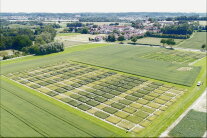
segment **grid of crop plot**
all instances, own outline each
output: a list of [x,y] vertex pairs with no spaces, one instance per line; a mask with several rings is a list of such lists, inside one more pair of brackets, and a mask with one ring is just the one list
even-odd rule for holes
[[184,52],[176,50],[177,51],[169,50],[162,50],[160,51],[144,55],[143,57],[146,58],[156,60],[167,61],[167,62],[184,63],[190,63],[201,58],[205,57],[206,55],[204,54],[192,52]]
[[153,82],[133,76],[117,73],[103,69],[92,67],[90,66],[72,62],[63,62],[55,64],[48,65],[26,70],[19,72],[7,74],[7,77],[31,88],[60,100],[71,106],[116,126],[131,131],[138,132],[146,127],[183,94],[185,90],[167,85],[157,82]]

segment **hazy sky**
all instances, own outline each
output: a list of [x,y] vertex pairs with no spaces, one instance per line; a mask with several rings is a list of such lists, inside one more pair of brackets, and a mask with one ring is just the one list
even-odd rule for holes
[[206,0],[0,0],[1,2],[1,12],[60,12],[58,13],[67,12],[206,12]]

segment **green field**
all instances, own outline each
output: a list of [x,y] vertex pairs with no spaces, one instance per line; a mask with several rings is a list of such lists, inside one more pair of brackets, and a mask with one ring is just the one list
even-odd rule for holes
[[[92,49],[81,52],[76,52],[69,55],[69,58],[75,61],[83,62],[85,63],[112,69],[125,72],[142,76],[160,80],[169,82],[179,84],[190,86],[193,84],[200,70],[200,68],[187,65],[188,64],[178,64],[164,61],[148,59],[141,57],[143,56],[160,50],[160,48],[141,47],[139,46],[111,46],[109,47],[104,47]],[[189,68],[189,70],[183,70],[183,68]]]
[[[162,45],[164,44],[160,43],[161,39],[163,39],[163,38],[149,37],[145,37],[141,39],[138,39],[136,43],[141,44],[156,45]],[[184,40],[182,39],[174,39],[176,43],[177,44],[178,44]]]
[[[31,56],[5,61],[1,61],[1,73],[9,78],[2,77],[1,83],[7,91],[2,92],[5,96],[0,98],[7,98],[7,92],[10,91],[9,95],[17,94],[20,98],[14,98],[10,96],[14,101],[10,102],[10,99],[4,100],[5,103],[0,116],[4,116],[10,120],[2,121],[7,123],[1,123],[2,127],[1,135],[9,137],[9,133],[16,136],[28,136],[28,134],[38,137],[40,134],[33,130],[38,124],[34,122],[35,126],[29,127],[22,122],[21,118],[17,119],[10,113],[13,111],[27,119],[27,123],[35,120],[20,111],[37,111],[38,114],[30,115],[35,118],[38,122],[43,121],[41,124],[47,124],[47,127],[40,125],[41,130],[37,129],[43,134],[54,130],[54,126],[49,124],[43,115],[44,120],[35,116],[42,114],[55,119],[51,123],[52,125],[55,121],[62,122],[61,119],[67,120],[64,124],[70,122],[79,128],[78,130],[69,124],[64,128],[57,123],[59,127],[65,130],[57,129],[58,133],[52,136],[65,136],[74,136],[76,132],[84,135],[82,136],[106,136],[108,137],[121,136],[158,137],[171,123],[175,121],[178,116],[195,101],[204,90],[206,86],[198,87],[194,85],[190,87],[181,86],[155,80],[125,73],[101,68],[70,61],[70,55],[80,53],[76,51],[87,52],[88,49],[95,50],[100,49],[96,47],[109,48],[108,53],[113,49],[113,46],[106,46],[106,44],[89,44],[80,46],[65,48],[67,49],[63,52],[42,56]],[[206,59],[203,58],[191,67],[202,66],[201,70],[195,82],[202,80],[206,85]],[[137,49],[137,53],[136,57],[143,58],[149,61],[151,57],[144,57],[146,52],[159,52],[160,49],[155,50],[153,47],[150,51],[147,47],[142,47]],[[130,129],[129,133],[113,125],[114,124],[125,129],[131,128],[133,124],[132,120],[135,123],[140,124],[141,128],[139,127]],[[74,63],[79,69],[75,68],[76,71],[72,72],[70,65],[65,65],[64,62]],[[106,97],[94,97],[94,95],[101,94],[100,90],[107,91]],[[121,54],[118,47],[117,51],[114,55],[120,55],[121,58],[126,56],[123,51]],[[27,104],[19,108],[19,103],[22,97]],[[65,89],[70,87],[65,87],[65,84],[76,88],[66,93]],[[62,97],[65,94],[77,102],[72,102]],[[109,89],[114,89],[116,85],[121,86],[117,93],[116,91],[108,91]],[[190,63],[187,61],[190,57],[186,55],[185,60],[173,65],[178,65],[183,62]],[[7,125],[14,122],[23,129],[21,129],[16,126]],[[86,73],[90,68],[97,69],[90,73]],[[132,85],[136,84],[135,89],[127,88]],[[98,106],[100,111],[95,110],[92,106]],[[167,63],[172,63],[171,59],[166,58]],[[89,98],[94,98],[95,101],[87,101]],[[91,82],[91,77],[101,80],[95,80]],[[136,96],[144,96],[137,100]],[[86,90],[83,93],[79,88]],[[108,76],[112,71],[114,75]],[[160,111],[155,113],[153,109]],[[92,87],[95,91],[87,88]],[[82,98],[87,94],[87,98]],[[160,61],[156,58],[155,62]],[[8,111],[4,110],[6,106]],[[13,78],[14,81],[8,80]],[[96,117],[91,116],[93,113]],[[165,52],[163,56],[167,56]],[[161,84],[163,86],[155,86]],[[50,93],[47,89],[51,89]],[[123,92],[126,88],[129,89]],[[125,121],[121,118],[126,118]],[[119,94],[118,97],[114,95]],[[115,104],[111,102],[116,101]],[[103,105],[104,101],[107,103]],[[48,112],[44,113],[46,109]],[[47,76],[51,73],[51,76]],[[139,81],[133,81],[137,79]],[[30,101],[29,105],[27,101]],[[121,107],[121,113],[119,111]],[[146,120],[140,120],[141,118]],[[89,87],[84,87],[85,85]],[[48,95],[53,97],[48,97]]]
[[33,136],[49,136],[47,137],[63,136],[67,137],[72,136],[79,136],[79,137],[83,136],[87,137],[92,136],[111,136],[115,134],[109,130],[94,123],[93,122],[83,118],[57,105],[57,102],[54,102],[54,100],[46,98],[44,95],[42,95],[43,99],[36,95],[31,93],[36,93],[32,90],[21,86],[20,87],[16,84],[4,79],[1,79],[1,85],[2,83],[1,92],[1,107],[2,105],[1,112],[1,136],[8,137],[19,136],[24,137]]
[[[19,72],[11,73],[5,75],[9,78],[26,86],[53,97],[62,101],[73,107],[86,112],[91,115],[94,115],[107,122],[114,124],[123,129],[131,131],[135,133],[146,127],[171,105],[182,95],[186,92],[186,90],[155,82],[127,75],[123,75],[114,72],[96,68],[81,64],[78,64],[74,62],[59,62],[59,63],[43,66]],[[135,125],[139,124],[139,126]]]
[[201,46],[204,44],[206,44],[206,39],[207,35],[206,37],[206,32],[195,32],[192,37],[184,41],[178,45],[177,46],[177,47],[188,48],[197,49],[201,49]]
[[207,113],[195,111],[194,110],[190,110],[186,116],[170,131],[169,135],[175,137],[202,137],[207,129],[206,128],[206,119]]

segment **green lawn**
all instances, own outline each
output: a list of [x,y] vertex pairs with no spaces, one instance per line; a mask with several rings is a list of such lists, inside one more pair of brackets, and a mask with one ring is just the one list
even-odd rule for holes
[[[150,59],[142,58],[145,54],[147,54],[155,52],[161,50],[158,48],[145,47],[135,46],[111,46],[109,47],[105,46],[107,47],[103,47],[87,50],[85,51],[75,52],[69,55],[69,59],[94,65],[108,68],[124,72],[138,75],[146,77],[164,81],[179,84],[190,86],[193,84],[201,68],[197,67],[191,67],[186,64],[177,64],[169,62]],[[184,71],[180,71],[179,69],[183,67],[190,67],[191,69],[192,70]]]
[[179,47],[188,48],[197,49],[201,49],[201,46],[204,44],[206,44],[206,32],[195,32],[191,38],[184,41],[178,45],[176,46]]
[[[111,131],[115,130],[117,129],[112,129],[110,125],[105,123],[94,118],[92,122],[89,120],[93,119],[86,114],[76,110],[53,99],[46,97],[45,95],[39,94],[33,90],[12,82],[2,77],[1,82],[2,85],[1,90],[1,123],[1,136],[6,137],[10,137],[17,136],[26,137],[30,136],[34,137],[41,136],[55,137],[60,136],[64,137],[77,136],[77,137],[104,136],[108,137],[113,135],[115,137],[115,133]],[[121,131],[116,132],[120,134],[121,134]],[[79,113],[82,117],[76,114]],[[108,127],[110,129],[105,129]]]
[[207,129],[206,128],[206,121],[207,113],[195,111],[196,110],[190,110],[186,116],[170,131],[169,135],[175,137],[202,137]]

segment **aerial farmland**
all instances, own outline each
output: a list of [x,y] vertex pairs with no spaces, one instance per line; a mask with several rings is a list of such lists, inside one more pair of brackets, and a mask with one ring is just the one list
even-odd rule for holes
[[7,137],[206,137],[206,109],[206,66],[206,16],[200,12],[198,17],[191,13],[151,12],[144,12],[90,13],[85,12],[81,13],[17,13],[0,13],[1,19],[1,35],[0,58],[1,73],[0,116],[0,137]]

